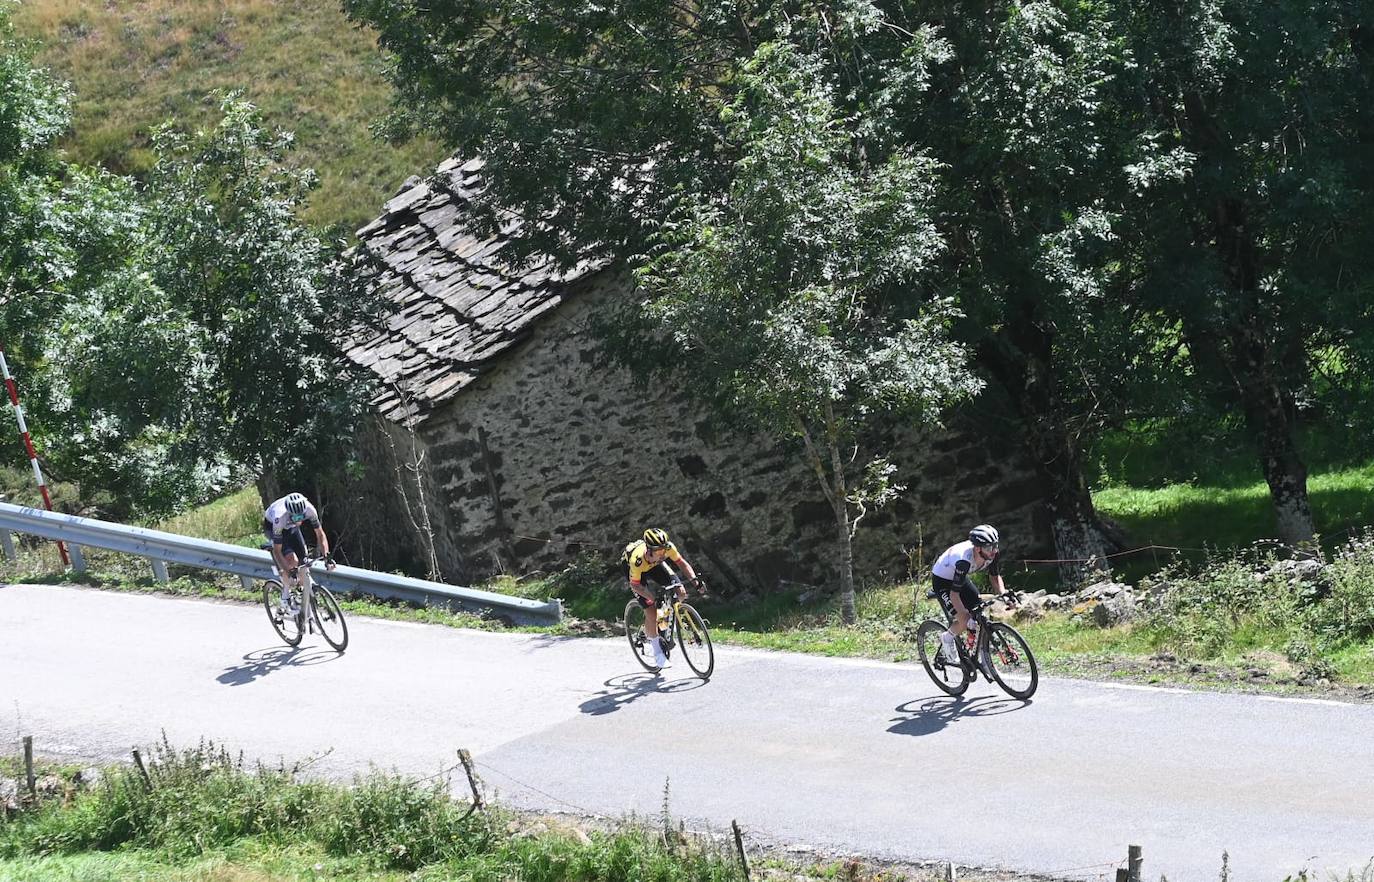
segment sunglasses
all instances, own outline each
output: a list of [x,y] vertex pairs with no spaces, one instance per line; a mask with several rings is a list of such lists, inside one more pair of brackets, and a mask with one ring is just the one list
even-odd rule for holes
[[305,513],[290,513],[290,520],[295,523],[298,523],[304,521],[306,517]]

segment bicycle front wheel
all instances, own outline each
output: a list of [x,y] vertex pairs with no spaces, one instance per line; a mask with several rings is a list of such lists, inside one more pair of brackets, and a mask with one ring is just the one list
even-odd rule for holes
[[686,603],[680,603],[676,606],[678,621],[677,629],[678,641],[683,656],[691,670],[704,680],[709,680],[713,672],[714,664],[713,644],[706,624],[695,608]]
[[635,598],[627,603],[624,614],[624,623],[629,644],[636,661],[646,670],[652,673],[657,673],[661,670],[655,663],[653,651],[643,628],[646,617],[646,610]]
[[1013,697],[1023,700],[1029,699],[1038,687],[1038,667],[1031,649],[1022,636],[1010,625],[999,622],[991,625],[987,638],[985,661],[993,679],[1006,692]]
[[332,648],[341,653],[346,649],[348,642],[348,629],[344,615],[334,595],[327,588],[316,584],[313,589],[313,614],[315,623],[326,641]]
[[[303,624],[301,617],[281,608],[282,583],[276,579],[264,581],[262,591],[263,603],[272,626],[282,640],[291,646],[298,646],[302,638]],[[294,609],[299,610],[301,599],[301,589],[297,586],[292,589],[290,596]]]
[[967,690],[970,683],[970,672],[963,664],[947,662],[942,652],[941,634],[946,631],[945,623],[931,619],[924,622],[919,626],[917,633],[918,652],[922,665],[936,686],[951,696],[960,696]]

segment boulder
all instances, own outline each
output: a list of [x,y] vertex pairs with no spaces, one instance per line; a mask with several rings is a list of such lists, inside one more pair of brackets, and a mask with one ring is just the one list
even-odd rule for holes
[[20,786],[18,780],[9,778],[0,778],[0,816],[11,815],[18,812],[20,808]]
[[1123,593],[1131,593],[1132,589],[1129,585],[1109,580],[1104,580],[1094,583],[1076,593],[1075,598],[1080,602],[1094,601],[1117,596]]

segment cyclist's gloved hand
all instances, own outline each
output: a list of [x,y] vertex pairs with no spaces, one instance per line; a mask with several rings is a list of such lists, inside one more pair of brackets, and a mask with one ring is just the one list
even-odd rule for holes
[[692,585],[697,591],[703,595],[707,593],[707,587],[703,578],[698,574],[692,581]]
[[336,568],[336,563],[331,553],[325,557],[325,565],[327,570],[332,571]]
[[1014,591],[1009,589],[1003,593],[1002,598],[1005,604],[1010,607],[1014,607],[1020,604],[1020,596]]

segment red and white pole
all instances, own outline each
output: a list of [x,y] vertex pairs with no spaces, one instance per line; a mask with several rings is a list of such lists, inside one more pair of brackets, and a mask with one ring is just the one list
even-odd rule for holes
[[[0,374],[3,378],[29,460],[46,509],[52,511],[50,495],[39,464],[24,417],[22,406],[20,405],[16,383],[10,373],[3,351],[3,347],[0,347]],[[70,565],[70,559],[64,544],[59,540],[57,544],[64,565]]]

